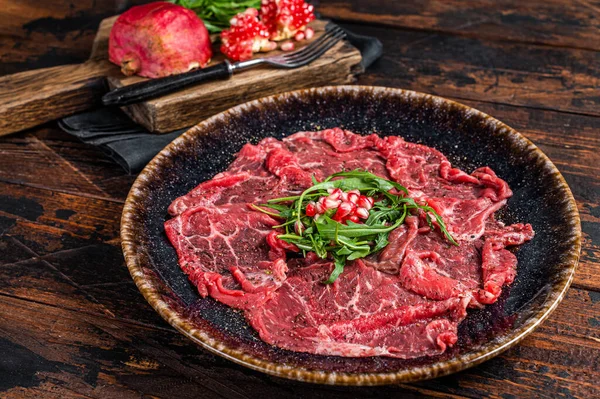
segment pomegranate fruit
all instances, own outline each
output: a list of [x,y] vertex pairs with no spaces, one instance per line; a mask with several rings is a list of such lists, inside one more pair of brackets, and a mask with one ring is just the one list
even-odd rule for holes
[[297,32],[302,31],[307,24],[316,18],[313,13],[314,7],[303,0],[262,0],[261,5],[261,18],[268,30],[271,40],[277,41],[292,38]]
[[204,67],[209,61],[212,56],[211,44],[208,32],[202,20],[192,11],[181,6],[166,2],[157,2],[133,7],[118,17],[111,30],[109,38],[109,57],[110,61],[120,66],[123,73],[128,76],[135,74],[151,78],[156,78],[185,72],[197,67]]
[[230,60],[241,61],[250,59],[255,52],[264,52],[273,50],[277,47],[276,43],[269,40],[269,33],[266,27],[258,18],[259,13],[257,9],[249,8],[245,12],[238,14],[230,20],[231,28],[221,31],[221,52],[227,56]]

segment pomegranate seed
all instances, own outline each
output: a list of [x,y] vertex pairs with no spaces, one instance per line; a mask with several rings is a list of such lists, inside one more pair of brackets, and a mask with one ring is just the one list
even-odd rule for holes
[[294,35],[294,39],[297,41],[301,41],[304,40],[305,36],[305,33],[301,31],[299,31]]
[[343,194],[342,190],[341,190],[338,188],[337,188],[333,190],[327,198],[334,200],[337,200],[341,198]]
[[354,193],[352,194],[360,195],[360,191],[357,189],[352,189],[354,190],[349,190],[348,193],[350,194]]
[[324,197],[321,197],[322,200],[323,198],[323,201],[319,201],[315,206],[317,215],[319,214],[323,214],[325,211],[326,210],[324,205]]
[[267,41],[267,42],[263,44],[260,50],[262,52],[268,52],[276,49],[277,47],[277,43],[273,41]]
[[354,212],[355,208],[356,208],[355,205],[349,202],[342,202],[338,208],[336,213],[335,216],[342,218],[349,215]]
[[355,215],[363,219],[367,219],[369,216],[369,211],[366,209],[362,207],[358,207],[355,212]]
[[309,202],[306,207],[305,214],[310,217],[311,217],[315,216],[317,212],[316,208],[316,204],[313,202]]
[[280,47],[282,51],[293,51],[295,47],[294,43],[290,41],[288,41],[281,44]]
[[366,196],[362,195],[360,195],[357,201],[357,205],[360,207],[362,207],[366,208],[368,205],[369,204]]
[[303,222],[296,221],[294,225],[294,229],[297,234],[302,234],[302,231],[303,233],[305,226],[301,223]]
[[344,192],[342,192],[341,195],[340,199],[343,201],[348,201],[348,193]]
[[309,40],[314,36],[314,30],[312,28],[308,27],[305,30],[305,37],[308,41]]
[[373,200],[371,197],[367,197],[363,195],[362,195],[358,197],[357,204],[358,206],[366,209],[369,210],[372,208],[373,204]]
[[352,215],[347,219],[355,223],[360,223],[360,221],[359,217],[355,215]]
[[355,193],[348,193],[347,198],[348,201],[352,203],[357,204],[358,198],[359,200],[359,195]]
[[338,208],[342,201],[338,200],[330,199],[332,198],[327,197],[324,202],[325,208],[328,209],[333,209]]

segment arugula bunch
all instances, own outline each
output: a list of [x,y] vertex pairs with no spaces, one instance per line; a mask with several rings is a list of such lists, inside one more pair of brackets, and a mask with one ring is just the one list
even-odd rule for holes
[[[431,229],[434,229],[433,220],[434,218],[442,232],[451,243],[458,245],[449,233],[440,215],[430,206],[417,203],[414,199],[407,196],[408,190],[398,183],[384,179],[366,171],[356,170],[332,174],[320,183],[313,176],[313,185],[299,195],[273,199],[254,208],[275,217],[281,218],[286,221],[274,228],[285,228],[285,233],[278,236],[282,240],[294,244],[304,253],[313,252],[322,259],[326,259],[329,255],[333,258],[335,267],[330,276],[324,283],[329,284],[334,282],[343,271],[346,262],[365,257],[381,250],[389,244],[388,237],[390,232],[400,226],[412,211],[422,210]],[[337,209],[331,209],[315,218],[306,215],[305,210],[308,203],[314,199],[329,195],[327,190],[338,188],[343,191],[358,190],[363,194],[376,199],[364,224],[348,221],[345,225],[332,219]],[[263,208],[269,208],[276,212],[269,211]]]
[[235,1],[227,0],[169,0],[173,3],[193,10],[203,21],[210,33],[218,33],[230,26],[229,20],[237,14],[242,12],[249,8],[253,8],[260,9],[261,4],[261,0],[239,0]]

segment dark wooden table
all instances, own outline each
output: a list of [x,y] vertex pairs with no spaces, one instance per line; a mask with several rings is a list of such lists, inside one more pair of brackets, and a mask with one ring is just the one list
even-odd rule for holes
[[[237,398],[304,397],[474,397],[523,398],[527,397],[582,398],[599,397],[600,365],[600,5],[599,1],[537,0],[414,0],[410,1],[358,0],[320,3],[319,11],[357,32],[380,37],[386,53],[357,83],[407,88],[451,98],[477,108],[509,124],[530,138],[553,160],[568,181],[578,203],[582,221],[584,245],[581,261],[572,289],[550,319],[520,345],[477,367],[445,378],[398,386],[359,388],[316,386],[275,378],[237,366],[198,347],[165,323],[139,294],[124,265],[119,238],[119,221],[124,200],[133,179],[97,151],[60,132],[54,123],[0,139],[0,397],[89,397],[98,398],[163,397]],[[131,5],[126,1],[0,0],[0,75],[86,60],[99,21]]]

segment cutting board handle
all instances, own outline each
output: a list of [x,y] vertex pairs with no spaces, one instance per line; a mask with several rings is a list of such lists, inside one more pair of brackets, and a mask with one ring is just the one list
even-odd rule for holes
[[19,131],[90,108],[99,103],[102,95],[108,90],[105,81],[105,75],[115,68],[107,61],[91,60],[82,64],[60,66],[29,71],[0,77],[0,136]]

